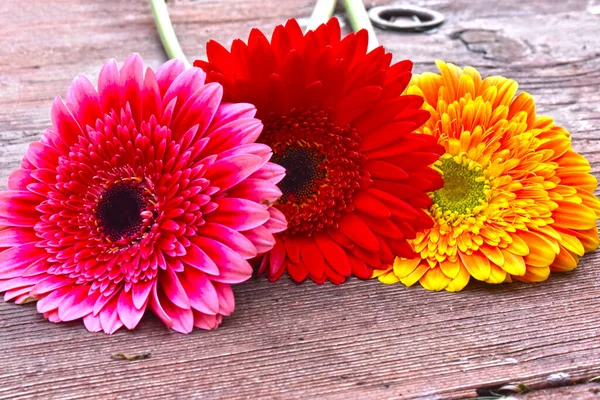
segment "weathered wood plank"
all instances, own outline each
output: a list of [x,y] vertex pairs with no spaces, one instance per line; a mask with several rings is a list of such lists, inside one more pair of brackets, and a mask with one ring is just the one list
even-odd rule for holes
[[[562,373],[582,382],[600,374],[599,253],[583,259],[580,269],[572,273],[552,276],[549,281],[534,285],[487,286],[473,283],[461,294],[430,293],[420,289],[351,280],[343,286],[296,285],[285,279],[273,285],[259,278],[236,287],[237,312],[218,330],[184,336],[166,330],[154,316],[144,319],[139,330],[108,335],[87,333],[79,323],[53,325],[35,313],[35,307],[0,302],[0,399],[61,398],[146,398],[154,396],[217,398],[418,398],[462,398],[512,382],[540,388],[525,398],[549,398],[544,394],[582,398],[595,395],[595,383],[545,390],[548,375]],[[413,1],[445,12],[447,23],[429,35],[380,32],[379,40],[395,54],[396,59],[412,58],[417,72],[432,69],[435,58],[480,68],[484,74],[502,74],[515,78],[538,99],[540,113],[549,113],[572,132],[575,147],[591,159],[594,173],[600,177],[600,42],[600,16],[590,13],[588,0],[545,2],[511,0],[496,4],[485,1]],[[132,51],[139,51],[147,63],[155,67],[165,60],[146,1],[110,0],[88,4],[75,0],[0,1],[0,179],[3,185],[10,171],[17,166],[29,140],[36,139],[49,123],[49,106],[55,94],[64,94],[72,78],[80,72],[95,78],[103,61],[112,56],[121,61]],[[247,35],[252,26],[267,30],[291,17],[308,17],[313,0],[177,1],[171,8],[177,31],[190,58],[204,55],[204,43],[210,36],[224,43]],[[112,353],[140,354],[152,352],[151,358],[138,361],[112,361]],[[369,4],[384,4],[390,1],[378,0]]]

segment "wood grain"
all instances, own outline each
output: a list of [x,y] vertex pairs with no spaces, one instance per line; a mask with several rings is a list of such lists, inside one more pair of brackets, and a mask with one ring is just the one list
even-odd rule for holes
[[[168,331],[155,317],[144,318],[139,330],[108,335],[87,333],[80,323],[53,325],[36,314],[34,305],[19,306],[0,301],[0,399],[32,399],[227,398],[325,398],[329,399],[464,398],[492,392],[508,384],[524,384],[534,389],[523,398],[590,398],[598,396],[598,384],[585,382],[600,374],[600,254],[586,255],[577,271],[554,275],[545,283],[490,286],[474,283],[458,294],[427,292],[418,287],[410,288],[353,280],[342,286],[291,283],[286,277],[274,285],[257,278],[235,288],[238,309],[216,332],[197,331],[186,336]],[[486,75],[505,75],[519,80],[521,89],[531,92],[537,100],[539,112],[549,114],[572,132],[574,147],[589,157],[596,177],[600,175],[600,16],[590,12],[593,0],[548,1],[420,0],[411,3],[434,8],[444,13],[448,21],[436,31],[419,35],[378,31],[380,40],[398,59],[413,58],[416,72],[434,69],[432,60],[439,58],[462,65],[475,65]],[[10,171],[18,166],[27,144],[49,125],[49,108],[54,95],[64,94],[71,80],[80,72],[95,79],[103,62],[112,56],[121,61],[135,50],[154,68],[165,60],[146,1],[6,0],[0,2],[0,179],[3,186]],[[313,0],[206,0],[169,2],[177,33],[189,58],[203,57],[205,40],[212,37],[225,44],[247,35],[251,26],[267,30],[291,17],[308,18]],[[151,353],[151,357],[139,361],[111,360],[116,352],[132,356]],[[563,383],[553,380],[557,373],[569,374]],[[389,0],[367,1],[368,5],[387,4]]]

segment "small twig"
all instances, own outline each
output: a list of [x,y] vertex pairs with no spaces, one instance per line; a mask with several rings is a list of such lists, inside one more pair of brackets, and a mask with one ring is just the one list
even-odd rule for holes
[[143,360],[151,358],[151,352],[146,352],[148,353],[144,353],[137,355],[127,355],[123,353],[119,353],[111,355],[111,359],[116,360],[123,360],[132,361]]

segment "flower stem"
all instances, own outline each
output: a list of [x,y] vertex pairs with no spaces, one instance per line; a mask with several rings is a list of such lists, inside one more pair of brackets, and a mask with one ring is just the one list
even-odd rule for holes
[[354,31],[358,31],[362,29],[367,29],[369,40],[368,49],[369,51],[379,46],[374,30],[362,0],[344,0],[347,13]]
[[192,65],[187,59],[179,43],[171,22],[165,0],[150,0],[150,2],[156,24],[163,46],[168,57],[172,59],[179,59],[183,61],[187,69]]
[[336,0],[317,0],[315,6],[308,23],[307,30],[313,30],[317,29],[320,25],[326,23],[330,19],[334,12],[336,4]]

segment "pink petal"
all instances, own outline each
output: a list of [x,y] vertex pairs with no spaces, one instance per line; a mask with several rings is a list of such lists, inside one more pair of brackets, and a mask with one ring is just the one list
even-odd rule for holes
[[174,323],[170,316],[166,312],[160,299],[158,293],[158,286],[159,285],[155,284],[152,286],[152,290],[150,298],[150,308],[157,317],[168,327],[172,327]]
[[254,173],[250,178],[257,179],[265,179],[275,184],[279,183],[285,176],[286,172],[285,168],[279,165],[269,162],[263,166],[260,170]]
[[270,214],[270,218],[264,225],[270,232],[275,233],[282,232],[287,229],[287,222],[284,214],[274,207],[270,207],[268,210]]
[[144,82],[142,92],[142,102],[143,106],[142,113],[142,121],[149,121],[153,115],[157,120],[161,119],[162,115],[161,98],[160,91],[156,76],[151,68],[147,68],[144,78]]
[[[137,326],[143,315],[145,310],[145,304],[139,308],[136,307],[133,302],[132,291],[128,291],[122,290],[118,300],[117,307],[119,318],[128,329],[133,329]],[[146,297],[146,301],[149,299]]]
[[100,317],[94,315],[90,313],[83,318],[84,325],[89,332],[98,332],[102,330],[101,322],[100,321]]
[[216,113],[221,101],[223,94],[222,86],[216,83],[210,83],[197,89],[185,103],[177,115],[171,126],[175,141],[185,132],[194,126],[198,125],[199,136],[201,137],[210,125]]
[[181,284],[177,274],[169,265],[165,271],[160,271],[158,281],[161,287],[168,298],[172,302],[179,308],[188,309],[190,308],[190,302],[185,290]]
[[248,279],[252,276],[253,270],[249,263],[238,254],[228,247],[219,242],[209,238],[203,237],[197,237],[195,241],[217,265],[219,269],[219,273],[218,277],[211,277],[210,280],[226,283],[239,283]]
[[[203,71],[197,68],[191,68],[186,70],[177,76],[166,92],[163,98],[163,107],[176,98],[176,102],[173,114],[176,118],[179,111],[191,96],[195,92],[204,85],[206,75]],[[160,85],[160,79],[159,81],[159,87]]]
[[257,250],[252,241],[247,239],[244,235],[228,227],[218,224],[208,222],[198,229],[198,235],[212,238],[224,244],[241,255],[243,257],[247,259],[255,257],[257,254]]
[[[60,97],[57,96],[52,104],[51,115],[52,124],[57,135],[66,146],[71,146],[78,142],[80,136],[84,134],[82,128]],[[27,157],[35,166],[40,167],[40,161],[34,162],[28,153]],[[55,169],[56,164],[49,165],[49,169]],[[63,148],[63,150],[68,151],[68,148]]]
[[216,314],[219,308],[219,304],[217,292],[213,284],[203,272],[192,268],[186,268],[182,277],[181,282],[189,298],[191,307],[204,313],[211,314]]
[[41,280],[32,288],[31,292],[32,296],[39,296],[71,284],[74,283],[73,280],[67,277],[58,275],[49,275]]
[[58,158],[60,155],[55,149],[39,142],[31,142],[27,150],[26,155],[27,159],[37,168],[57,169],[58,164]]
[[7,227],[7,228],[0,230],[0,247],[11,247],[39,241],[40,240],[37,236],[34,230],[29,228],[11,227]]
[[0,279],[7,279],[16,277],[21,275],[29,265],[44,257],[47,257],[47,253],[42,249],[36,247],[34,242],[24,245],[13,247],[3,251],[0,254]]
[[113,59],[106,62],[100,72],[98,80],[98,90],[100,99],[100,103],[102,110],[105,114],[109,114],[112,110],[117,111],[121,108],[120,102],[119,73],[117,64],[115,60]]
[[227,194],[231,197],[243,198],[257,203],[267,205],[275,203],[280,198],[282,194],[281,190],[277,187],[275,183],[265,179],[254,179],[255,173],[250,177],[239,183],[234,187],[228,190]]
[[35,182],[31,175],[33,171],[26,169],[17,169],[11,173],[8,179],[7,186],[9,190],[15,190],[13,191],[23,190],[21,191],[27,190],[28,185]]
[[97,316],[104,308],[110,301],[117,297],[117,293],[118,295],[120,291],[114,290],[112,292],[108,293],[102,293],[102,295],[98,297],[94,305],[93,311],[93,315]]
[[219,302],[219,309],[218,313],[222,315],[228,316],[234,311],[235,307],[235,302],[234,295],[232,289],[230,285],[217,282],[214,282],[214,285],[217,291]]
[[209,315],[199,312],[194,311],[194,326],[200,329],[208,330],[212,330],[218,327],[222,320],[222,316],[218,315]]
[[148,281],[144,282],[138,282],[133,285],[132,290],[132,298],[134,306],[137,310],[144,308],[147,303],[154,281]]
[[119,73],[120,104],[123,109],[127,103],[129,104],[134,120],[139,123],[141,122],[142,109],[142,103],[141,94],[143,86],[143,62],[139,54],[135,53],[129,56],[125,61]]
[[217,210],[206,217],[207,222],[218,223],[239,231],[249,230],[265,223],[271,217],[266,208],[259,204],[245,199],[237,198],[224,198],[219,201],[219,206]]
[[254,105],[246,103],[222,103],[216,113],[213,120],[213,124],[210,128],[207,134],[211,134],[213,131],[230,122],[242,119],[249,119],[254,117],[256,113],[256,109]]
[[118,315],[117,306],[118,297],[114,297],[98,314],[102,328],[106,334],[110,334],[114,333],[114,332],[124,325],[120,320]]
[[72,83],[67,94],[66,99],[69,109],[78,122],[80,127],[84,128],[87,126],[94,127],[97,119],[103,117],[100,108],[99,101],[99,97],[92,83],[83,75],[79,75]]
[[[211,275],[219,275],[219,270],[217,266],[213,260],[200,248],[194,243],[191,243],[187,249],[187,254],[180,259],[191,266],[199,269],[199,270]],[[193,237],[192,240],[196,240]]]
[[260,226],[250,230],[244,232],[244,236],[251,242],[253,243],[259,255],[267,252],[271,250],[275,244],[275,240],[271,232],[264,226]]
[[0,191],[0,217],[9,218],[15,220],[21,220],[25,223],[35,222],[39,220],[40,213],[35,208],[42,202],[39,196],[28,191]]
[[231,148],[243,144],[255,142],[262,132],[263,126],[259,120],[253,119],[240,119],[222,126],[206,135],[206,136],[212,138],[206,150],[214,154],[218,154]]
[[86,285],[85,286],[81,285],[73,288],[68,295],[64,297],[58,308],[59,317],[63,321],[69,321],[81,318],[91,313],[92,313],[94,304],[99,295],[99,291],[89,296],[89,290],[90,286]]
[[156,78],[160,91],[161,99],[166,93],[166,92],[173,82],[180,74],[184,72],[185,68],[184,64],[181,60],[173,59],[163,64],[156,72]]
[[4,298],[5,301],[9,301],[13,299],[18,298],[15,300],[16,304],[19,300],[19,299],[23,299],[30,298],[29,290],[30,292],[30,287],[23,287],[19,288],[14,288],[10,289],[5,293]]
[[209,166],[204,177],[211,181],[211,185],[219,188],[224,191],[244,180],[258,169],[262,164],[262,159],[254,155],[245,154],[241,155],[237,155],[221,159]]
[[72,285],[60,288],[52,292],[37,302],[37,309],[39,313],[43,313],[52,311],[57,309],[63,300],[71,291],[75,287]]
[[172,322],[171,328],[176,331],[182,333],[186,334],[192,331],[194,326],[194,322],[193,313],[191,309],[185,309],[178,307],[171,302],[166,296],[159,294],[160,298],[160,303],[162,304],[164,311]]
[[0,292],[2,292],[13,289],[18,288],[26,287],[30,288],[34,285],[40,280],[39,277],[19,277],[11,279],[5,280],[0,280]]

